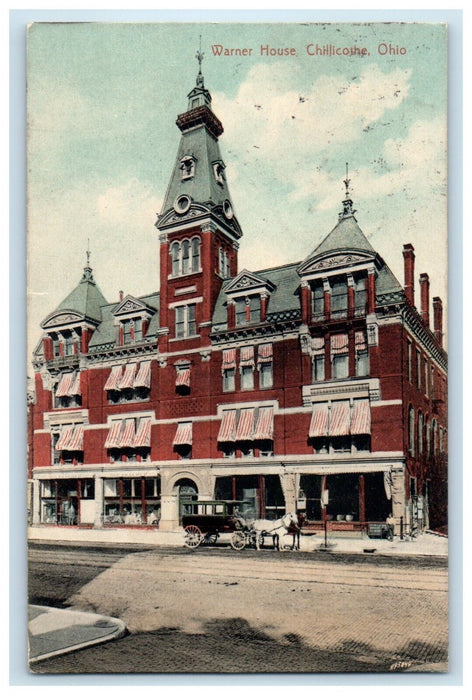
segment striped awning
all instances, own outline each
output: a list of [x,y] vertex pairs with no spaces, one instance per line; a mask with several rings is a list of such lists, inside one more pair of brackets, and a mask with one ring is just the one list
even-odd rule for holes
[[218,442],[234,442],[235,436],[236,410],[224,410],[221,423],[217,439]]
[[232,349],[223,350],[222,367],[223,370],[234,369],[236,366],[236,348],[230,348]]
[[76,425],[72,435],[66,448],[62,448],[72,451],[83,451],[84,426],[80,424],[81,425]]
[[186,422],[184,423],[179,423],[177,429],[173,442],[173,445],[192,445],[192,422]]
[[59,439],[54,448],[58,451],[64,450],[70,448],[68,446],[70,442],[73,435],[74,430],[74,426],[67,426],[62,429]]
[[247,441],[253,439],[254,425],[254,420],[255,408],[249,408],[247,409],[243,409],[241,410],[236,432],[235,439],[238,441]]
[[151,418],[142,418],[139,425],[134,441],[134,447],[151,447]]
[[329,432],[329,436],[345,436],[350,434],[350,406],[349,401],[336,401],[331,404]]
[[335,334],[331,336],[331,354],[347,354],[348,350],[348,334]]
[[133,363],[125,365],[125,370],[121,379],[118,385],[118,389],[133,389],[137,365],[136,363]]
[[371,421],[370,404],[368,399],[360,399],[354,401],[354,405],[351,426],[351,434],[355,435],[364,434],[371,434]]
[[274,432],[273,417],[273,407],[261,407],[259,410],[256,426],[253,437],[254,440],[272,440]]
[[133,418],[124,420],[125,424],[121,435],[119,443],[119,447],[123,448],[127,448],[134,447],[135,439],[135,420]]
[[185,369],[177,370],[176,381],[176,386],[184,386],[189,387],[190,385],[190,370],[191,369],[187,368]]
[[271,342],[267,344],[261,345],[258,346],[258,362],[265,361],[271,361],[273,358],[273,346]]
[[122,366],[114,366],[112,369],[110,374],[104,386],[104,390],[118,390],[121,379],[122,371]]
[[74,378],[74,374],[75,373],[72,372],[63,374],[57,388],[56,393],[56,397],[63,397],[72,395],[71,391],[73,384]]
[[316,355],[323,354],[324,352],[325,346],[325,342],[324,337],[313,337],[311,341],[311,345],[312,353]]
[[105,443],[105,448],[118,448],[120,445],[120,436],[122,428],[123,422],[122,420],[116,420],[112,421]]
[[80,372],[77,372],[74,380],[71,387],[70,394],[73,396],[81,396],[80,374]]
[[240,349],[240,367],[249,366],[254,367],[254,346],[246,346]]
[[309,430],[309,438],[324,437],[328,435],[328,404],[326,403],[314,404]]
[[150,388],[151,372],[151,361],[144,361],[140,363],[139,370],[134,381],[134,387],[139,388],[143,387],[146,388]]
[[367,349],[367,345],[366,336],[364,332],[365,331],[356,331],[355,334],[355,350],[358,351],[363,351]]

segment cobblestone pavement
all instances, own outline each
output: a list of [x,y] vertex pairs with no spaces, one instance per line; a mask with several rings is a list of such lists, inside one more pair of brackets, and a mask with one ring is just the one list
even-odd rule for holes
[[[76,608],[122,618],[132,636],[95,649],[93,657],[76,654],[75,664],[66,658],[42,667],[42,672],[68,672],[82,668],[76,659],[82,658],[88,671],[109,672],[257,672],[402,671],[410,668],[447,671],[447,568],[378,564],[373,560],[350,563],[298,559],[266,551],[243,557],[228,557],[225,553],[208,556],[196,551],[186,556],[146,551],[124,556],[84,586],[66,602]],[[106,656],[114,650],[129,649],[107,667]],[[140,641],[142,651],[130,654],[130,649]]]

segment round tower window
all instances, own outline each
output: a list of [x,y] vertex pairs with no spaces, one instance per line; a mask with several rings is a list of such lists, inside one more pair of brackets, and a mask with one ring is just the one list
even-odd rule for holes
[[174,203],[174,210],[179,214],[185,214],[190,208],[192,200],[190,196],[184,194],[177,197]]
[[230,201],[226,199],[223,203],[223,211],[225,216],[229,219],[233,218],[234,215],[232,206]]

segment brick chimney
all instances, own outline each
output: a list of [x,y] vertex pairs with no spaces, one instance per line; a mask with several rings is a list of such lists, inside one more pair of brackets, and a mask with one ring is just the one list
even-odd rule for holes
[[442,300],[438,297],[434,297],[433,300],[434,331],[434,334],[439,345],[442,346],[443,332],[442,333],[443,314]]
[[429,316],[429,287],[430,289],[429,277],[427,273],[422,273],[419,279],[420,283],[421,303],[421,312],[422,320],[424,325],[429,328],[430,321]]
[[407,301],[414,307],[414,265],[415,257],[413,245],[408,243],[403,245],[404,269],[404,288]]
[[122,290],[120,290],[119,293],[119,301],[122,301],[123,300],[123,296],[124,294]]

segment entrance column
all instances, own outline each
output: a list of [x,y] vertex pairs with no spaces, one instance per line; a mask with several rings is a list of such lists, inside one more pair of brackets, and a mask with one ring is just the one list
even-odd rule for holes
[[178,504],[178,493],[171,493],[165,494],[161,493],[161,518],[159,524],[159,530],[166,531],[172,531],[177,529],[179,521]]
[[297,493],[296,488],[296,475],[293,473],[284,473],[280,475],[281,485],[284,497],[285,502],[285,506],[286,512],[296,512],[296,497]]
[[94,491],[95,495],[94,502],[95,507],[94,516],[94,528],[103,528],[103,513],[104,491],[104,481],[102,477],[96,476],[94,480]]
[[392,482],[391,490],[392,494],[391,504],[392,511],[392,515],[395,520],[395,534],[399,534],[400,530],[400,519],[403,515],[405,525],[407,518],[407,506],[405,496],[405,488],[404,467],[401,466],[391,468]]
[[33,484],[32,520],[32,524],[36,525],[40,523],[40,493],[41,483],[38,479],[34,479]]

